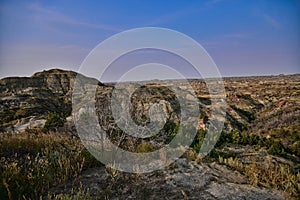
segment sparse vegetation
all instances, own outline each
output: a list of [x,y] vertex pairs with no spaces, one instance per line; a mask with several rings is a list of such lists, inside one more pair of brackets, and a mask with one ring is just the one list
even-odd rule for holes
[[[30,78],[21,79],[22,84],[18,84],[19,77],[1,81],[6,88],[1,93],[3,98],[0,111],[0,150],[0,199],[94,199],[94,191],[77,182],[85,172],[94,169],[100,169],[102,183],[97,194],[100,199],[109,199],[125,193],[129,196],[136,192],[137,199],[147,199],[151,194],[153,188],[145,188],[145,182],[152,184],[150,176],[156,176],[160,178],[170,172],[169,177],[174,174],[188,182],[195,177],[191,177],[185,180],[181,173],[192,173],[194,169],[190,163],[196,168],[215,164],[224,169],[236,170],[253,185],[284,191],[295,198],[299,198],[300,177],[299,172],[300,142],[299,127],[300,112],[299,99],[299,75],[279,77],[259,78],[225,78],[228,105],[224,131],[219,138],[214,134],[205,142],[209,144],[217,142],[214,149],[201,161],[198,154],[207,134],[207,124],[209,120],[211,103],[208,91],[203,81],[194,80],[190,81],[200,102],[201,117],[198,125],[200,128],[190,148],[179,159],[180,165],[188,169],[178,169],[175,163],[169,165],[164,172],[154,172],[148,176],[140,173],[140,167],[136,167],[136,174],[123,173],[103,165],[98,161],[84,148],[70,123],[66,124],[66,117],[70,116],[72,85],[77,73],[58,71],[40,72]],[[155,151],[164,145],[169,144],[175,136],[178,140],[172,144],[178,145],[188,137],[190,133],[196,131],[190,127],[180,127],[180,106],[177,98],[172,91],[157,84],[144,85],[131,96],[132,106],[130,110],[133,121],[139,125],[145,125],[150,123],[148,111],[153,103],[157,103],[162,99],[170,103],[163,106],[167,122],[159,133],[149,138],[141,139],[126,135],[116,124],[110,110],[110,98],[113,87],[100,84],[96,94],[96,109],[99,119],[99,124],[106,132],[109,140],[122,149],[133,152],[144,153]],[[179,192],[181,198],[187,198],[194,193],[188,188],[180,188]],[[165,180],[158,180],[158,189],[161,190],[160,186],[170,189]],[[85,119],[88,125],[90,117],[87,112],[81,112],[80,118]],[[59,184],[69,188],[65,190],[51,191]],[[113,151],[106,154],[110,159],[114,157]],[[166,159],[166,155],[161,154],[162,161]],[[68,134],[62,133],[69,127]],[[181,86],[180,81],[176,81],[176,85]],[[36,119],[44,122],[34,123]],[[25,130],[24,124],[30,124]],[[47,81],[42,81],[47,77]],[[179,188],[177,184],[174,188]]]
[[[85,151],[79,140],[66,135],[61,135],[53,133],[45,133],[31,134],[27,132],[17,134],[6,134],[0,135],[0,178],[1,182],[0,187],[0,199],[13,199],[30,198],[35,199],[47,192],[50,187],[57,184],[62,183],[71,178],[77,177],[86,165],[90,165],[91,159]],[[88,157],[88,162],[86,162],[86,157]]]
[[[209,154],[207,160],[214,160],[226,165],[243,173],[249,177],[249,183],[260,186],[280,190],[286,192],[294,197],[299,197],[300,191],[300,172],[294,169],[293,166],[269,159],[268,161],[263,163],[253,159],[244,164],[241,160],[246,157],[229,151],[223,151],[222,148],[227,145],[236,145],[249,146],[267,149],[268,153],[275,156],[286,157],[290,152],[296,156],[298,155],[292,149],[291,151],[285,148],[283,144],[278,139],[277,141],[272,138],[268,138],[245,132],[241,133],[238,131],[233,131],[229,133],[222,133],[216,145],[217,149],[213,149]],[[193,148],[198,152],[203,142],[204,136],[206,135],[206,131],[199,130],[193,144]]]
[[135,150],[139,153],[145,153],[154,151],[156,149],[154,145],[149,142],[144,142],[144,141],[137,146],[137,150]]
[[[300,172],[293,172],[293,168],[287,164],[283,164],[277,163],[270,159],[266,161],[268,162],[262,163],[257,161],[253,159],[250,163],[246,164],[241,161],[241,158],[234,157],[224,158],[220,156],[219,158],[219,162],[239,171],[247,175],[251,184],[269,188],[274,188],[286,192],[295,197],[299,197],[300,189]],[[267,157],[270,158],[272,157]]]
[[45,124],[43,128],[43,131],[47,131],[54,130],[59,127],[63,126],[66,121],[66,119],[62,114],[54,113],[53,114],[52,112],[47,115]]
[[79,185],[81,186],[77,188],[73,188],[70,193],[70,194],[61,193],[59,194],[48,194],[46,198],[48,200],[84,200],[91,200],[93,199],[88,189],[84,189],[82,185]]

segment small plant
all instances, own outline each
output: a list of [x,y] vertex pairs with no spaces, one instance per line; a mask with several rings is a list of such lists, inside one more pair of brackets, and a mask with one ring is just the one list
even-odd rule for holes
[[136,151],[139,153],[146,153],[154,151],[156,149],[153,144],[152,144],[149,142],[144,142],[144,141],[138,145]]
[[108,176],[110,181],[112,184],[113,186],[115,182],[116,183],[119,178],[119,172],[116,168],[115,170],[115,166],[109,167],[107,165],[105,172],[106,170],[106,175]]
[[43,130],[46,131],[52,130],[56,130],[56,128],[61,127],[63,126],[66,121],[66,118],[60,114],[56,113],[49,113],[46,118],[46,120]]
[[89,200],[93,199],[91,195],[90,194],[89,189],[87,189],[83,188],[82,184],[82,182],[78,188],[72,188],[71,193],[69,194],[62,194],[64,193],[58,194],[48,194],[47,196],[47,200],[84,200]]
[[110,195],[111,195],[113,190],[116,185],[116,184],[120,177],[120,174],[118,170],[114,168],[117,166],[114,165],[111,167],[106,166],[105,171],[108,178],[108,185],[105,191],[105,199],[109,199]]

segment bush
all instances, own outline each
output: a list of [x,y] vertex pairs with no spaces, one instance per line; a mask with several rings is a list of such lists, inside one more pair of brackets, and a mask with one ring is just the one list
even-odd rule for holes
[[235,130],[231,132],[232,138],[232,143],[236,144],[240,144],[241,142],[241,135],[239,131],[238,131]]
[[146,153],[150,152],[155,151],[156,147],[155,149],[154,145],[149,142],[146,142],[144,141],[138,145],[136,151],[139,153]]
[[54,130],[59,127],[62,127],[66,121],[66,118],[61,115],[57,113],[49,113],[46,118],[46,120],[43,130],[45,131]]
[[269,153],[273,155],[277,155],[284,156],[286,154],[285,149],[281,142],[277,141],[275,141],[270,147],[268,150]]
[[193,149],[197,152],[199,152],[201,147],[203,143],[203,141],[207,132],[208,131],[206,131],[202,129],[200,130],[199,131],[198,129],[197,134],[192,144],[191,145]]
[[294,143],[291,149],[291,152],[295,155],[299,157],[300,157],[300,141],[298,141]]

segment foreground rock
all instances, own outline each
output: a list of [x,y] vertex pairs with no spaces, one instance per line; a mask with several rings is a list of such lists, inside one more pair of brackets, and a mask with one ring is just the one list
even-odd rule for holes
[[112,185],[111,179],[107,175],[105,167],[91,168],[87,170],[77,179],[63,186],[54,188],[49,192],[54,193],[70,193],[71,189],[81,184],[84,188],[89,190],[91,195],[95,199],[101,199],[103,198],[116,199],[193,199],[230,200],[248,199],[255,200],[265,200],[269,199],[276,200],[287,199],[282,192],[248,185],[246,177],[238,172],[229,170],[225,166],[214,163],[204,163],[188,162],[183,158],[178,160],[174,164],[163,171],[158,171],[146,174],[137,175],[121,173],[119,175],[119,179]]

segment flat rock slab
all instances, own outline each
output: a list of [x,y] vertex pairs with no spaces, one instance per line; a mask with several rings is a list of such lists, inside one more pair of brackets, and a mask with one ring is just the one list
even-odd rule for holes
[[86,170],[75,180],[73,180],[66,184],[54,188],[49,191],[52,193],[70,193],[71,189],[81,184],[83,188],[89,189],[91,196],[95,199],[102,199],[108,197],[111,199],[181,199],[214,200],[282,200],[287,198],[282,192],[270,189],[262,188],[247,184],[247,180],[245,176],[236,171],[231,171],[225,166],[214,163],[204,163],[188,162],[184,159],[179,159],[176,163],[162,171],[157,171],[145,174],[138,175],[125,173],[120,173],[118,180],[113,185],[106,173],[105,167],[91,168]]

